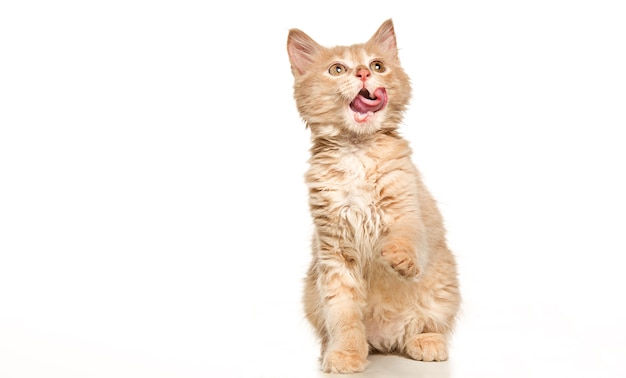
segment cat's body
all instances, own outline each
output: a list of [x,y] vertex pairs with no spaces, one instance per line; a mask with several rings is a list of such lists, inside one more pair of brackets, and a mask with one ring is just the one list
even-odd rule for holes
[[446,244],[444,227],[437,205],[425,187],[411,159],[411,148],[397,131],[410,96],[409,80],[399,63],[393,24],[388,19],[367,43],[345,47],[324,48],[298,29],[291,30],[288,39],[288,51],[295,79],[294,94],[299,112],[311,130],[312,142],[310,168],[306,175],[310,196],[309,204],[315,227],[312,245],[312,261],[305,283],[304,303],[307,317],[317,331],[322,343],[322,369],[327,372],[349,373],[364,370],[369,350],[403,354],[417,360],[434,361],[447,359],[447,342],[460,302],[455,261]]

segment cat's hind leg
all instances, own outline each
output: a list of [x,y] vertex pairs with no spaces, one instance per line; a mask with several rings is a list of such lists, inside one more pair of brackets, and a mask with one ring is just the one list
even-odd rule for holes
[[427,274],[422,283],[415,284],[418,289],[418,304],[415,308],[414,315],[405,328],[405,352],[410,358],[421,361],[444,361],[448,359],[448,338],[453,329],[459,304],[459,298],[456,283],[442,284],[446,282],[440,277],[433,281],[431,276]]
[[448,354],[446,337],[440,333],[429,332],[431,333],[423,333],[415,335],[406,345],[406,354],[412,359],[420,361],[444,361],[448,359]]

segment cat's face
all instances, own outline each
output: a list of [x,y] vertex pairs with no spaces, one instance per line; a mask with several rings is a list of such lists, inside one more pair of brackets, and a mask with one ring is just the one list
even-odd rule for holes
[[398,59],[395,35],[391,20],[387,20],[367,43],[329,48],[322,47],[302,31],[295,29],[290,30],[287,46],[295,82],[294,87],[294,95],[300,114],[314,132],[321,130],[333,133],[348,131],[362,135],[371,134],[383,129],[393,129],[397,128],[410,97],[410,85],[408,77],[402,68]]

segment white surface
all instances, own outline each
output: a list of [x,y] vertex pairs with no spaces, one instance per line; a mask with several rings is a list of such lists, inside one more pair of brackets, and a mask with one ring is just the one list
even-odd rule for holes
[[415,159],[445,216],[450,243],[458,258],[464,305],[448,363],[428,364],[391,356],[373,356],[364,377],[626,377],[626,311],[623,304],[626,209],[625,143],[626,109],[626,14],[622,1],[566,1],[438,2],[409,4],[403,1],[288,5],[270,1],[241,3],[118,1],[100,2],[2,2],[0,12],[0,377],[320,377],[317,344],[300,308],[300,288],[309,257],[310,223],[303,180],[309,137],[296,112],[285,45],[288,28],[299,27],[323,44],[346,44],[367,40],[385,19],[393,16],[402,60],[414,84],[414,97],[402,131],[415,149]]

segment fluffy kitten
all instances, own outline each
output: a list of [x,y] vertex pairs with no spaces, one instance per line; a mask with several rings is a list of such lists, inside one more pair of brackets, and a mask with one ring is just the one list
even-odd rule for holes
[[321,46],[302,31],[293,28],[289,33],[287,47],[295,82],[294,95],[299,112],[310,129],[312,141],[310,167],[306,175],[310,196],[309,204],[315,228],[312,244],[312,261],[305,283],[304,301],[306,314],[321,339],[322,370],[326,372],[350,373],[362,371],[366,366],[368,352],[398,353],[417,360],[440,361],[448,359],[447,342],[460,302],[455,260],[446,243],[442,218],[434,200],[425,187],[411,159],[411,148],[397,131],[410,97],[410,80],[400,65],[392,20],[386,20],[367,43],[329,48]]

